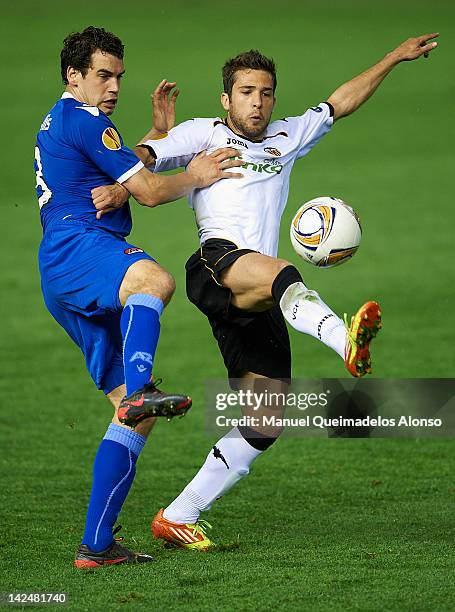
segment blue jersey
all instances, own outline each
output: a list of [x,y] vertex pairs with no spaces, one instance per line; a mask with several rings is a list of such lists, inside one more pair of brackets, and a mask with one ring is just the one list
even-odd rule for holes
[[129,204],[113,212],[104,215],[98,220],[91,196],[91,189],[106,184],[125,181],[141,169],[143,164],[130,148],[124,146],[122,138],[109,118],[97,108],[79,102],[66,91],[42,122],[35,149],[36,190],[40,207],[41,220],[44,231],[52,224],[68,217],[125,236],[131,231],[131,216]]

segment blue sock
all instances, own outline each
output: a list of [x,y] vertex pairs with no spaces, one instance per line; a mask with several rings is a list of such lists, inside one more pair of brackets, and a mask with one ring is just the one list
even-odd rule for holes
[[91,496],[87,514],[85,531],[82,543],[87,545],[93,552],[99,552],[108,548],[113,541],[112,531],[118,515],[129,491],[133,481],[136,469],[136,461],[146,441],[145,437],[133,431],[111,423],[100,445],[94,462],[93,481]]
[[164,308],[164,304],[161,299],[147,294],[134,294],[128,298],[121,316],[120,326],[123,338],[123,356],[126,390],[127,396],[139,389],[145,384],[150,382],[154,359],[160,331],[160,316]]

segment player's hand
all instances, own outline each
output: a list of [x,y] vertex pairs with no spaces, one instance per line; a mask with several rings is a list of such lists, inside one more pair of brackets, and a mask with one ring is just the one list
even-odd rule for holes
[[121,208],[128,199],[130,195],[129,191],[119,183],[114,183],[116,184],[97,187],[91,190],[92,200],[95,207],[97,209],[96,218],[99,219],[105,214]]
[[170,82],[163,78],[151,95],[152,107],[152,123],[153,129],[156,134],[152,134],[154,138],[166,133],[175,126],[175,103],[179,93],[179,89],[175,87],[177,82]]
[[439,33],[432,33],[412,38],[410,38],[397,47],[391,54],[395,58],[397,62],[414,60],[423,55],[427,57],[432,50],[437,47],[438,42],[428,42],[439,36]]
[[243,177],[243,174],[236,172],[228,172],[228,168],[241,167],[245,162],[239,158],[241,154],[235,149],[227,147],[219,149],[209,155],[204,151],[198,154],[190,163],[187,168],[186,172],[190,173],[195,178],[196,188],[203,188],[211,185],[221,179],[232,178],[238,179]]

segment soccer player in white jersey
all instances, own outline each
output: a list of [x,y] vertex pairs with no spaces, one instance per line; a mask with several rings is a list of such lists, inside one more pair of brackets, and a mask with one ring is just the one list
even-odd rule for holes
[[[195,212],[201,245],[186,263],[188,297],[208,318],[220,348],[230,379],[241,388],[257,390],[261,386],[276,391],[276,384],[283,389],[291,375],[291,355],[285,320],[297,330],[314,336],[336,351],[345,361],[348,371],[357,378],[372,370],[368,346],[380,327],[380,311],[377,302],[365,303],[352,319],[349,329],[315,292],[307,288],[299,272],[292,264],[276,257],[280,219],[287,200],[290,172],[295,161],[308,153],[330,129],[334,121],[352,113],[373,94],[384,78],[398,63],[427,55],[438,44],[430,41],[438,35],[434,33],[407,40],[372,67],[337,89],[326,101],[308,110],[301,116],[270,122],[275,100],[276,77],[274,62],[255,51],[244,53],[227,62],[223,69],[224,90],[220,100],[227,114],[226,119],[195,119],[175,127],[162,139],[144,142],[143,162],[159,171],[185,165],[201,150],[212,151],[228,145],[238,148],[244,161],[242,181],[220,182],[208,188],[193,190],[189,201]],[[201,511],[206,510],[248,472],[252,462],[274,442],[281,431],[238,426],[234,428],[214,445],[201,469],[178,497],[155,517],[152,526],[153,535],[185,548],[206,549],[212,544],[199,517]],[[119,205],[121,189],[117,189],[118,202],[113,195],[98,207]]]

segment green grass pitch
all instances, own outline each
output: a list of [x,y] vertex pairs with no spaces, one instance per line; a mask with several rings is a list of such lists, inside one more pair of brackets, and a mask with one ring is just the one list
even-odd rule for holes
[[[2,339],[0,389],[2,409],[1,591],[53,591],[69,593],[68,610],[360,610],[455,610],[453,505],[455,465],[452,440],[361,440],[283,439],[253,465],[252,474],[208,513],[215,539],[237,544],[230,550],[201,554],[166,550],[150,539],[148,523],[158,509],[169,502],[194,474],[214,441],[203,434],[203,380],[224,376],[223,365],[205,320],[185,298],[183,263],[197,245],[192,214],[183,200],[151,211],[135,206],[133,241],[155,255],[176,277],[179,290],[164,317],[156,368],[169,388],[187,390],[194,397],[194,408],[185,420],[158,425],[138,463],[138,476],[120,519],[128,542],[157,556],[154,565],[78,572],[70,565],[84,525],[94,453],[110,418],[110,407],[89,381],[80,354],[43,307],[35,258],[40,238],[38,207],[34,193],[33,146],[39,123],[61,92],[58,57],[64,35],[93,23],[116,32],[126,43],[126,75],[115,121],[127,142],[133,144],[149,127],[149,93],[162,77],[176,79],[182,88],[177,120],[219,114],[220,68],[225,59],[253,46],[274,57],[279,68],[275,118],[299,113],[326,98],[340,84],[375,62],[387,51],[409,36],[440,30],[440,47],[427,59],[400,65],[362,109],[342,122],[294,169],[288,208],[283,220],[280,255],[296,263],[286,233],[294,209],[316,195],[335,195],[349,201],[361,216],[365,232],[359,253],[348,265],[324,272],[299,263],[306,280],[340,313],[353,311],[363,300],[377,298],[383,306],[384,328],[374,350],[375,377],[454,377],[453,308],[453,52],[455,7],[449,0],[372,2],[357,0],[232,2],[132,2],[2,1],[2,192],[0,200],[2,227]],[[292,332],[295,377],[345,377],[342,364],[328,349]]]

